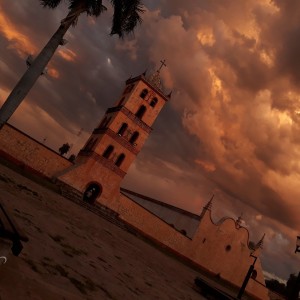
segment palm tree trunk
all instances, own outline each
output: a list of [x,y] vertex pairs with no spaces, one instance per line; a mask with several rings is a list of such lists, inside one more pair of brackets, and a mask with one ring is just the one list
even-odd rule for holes
[[84,11],[80,9],[70,11],[66,18],[62,21],[60,26],[33,62],[31,66],[27,70],[16,85],[4,103],[0,110],[0,129],[12,115],[24,99],[39,77],[43,72],[56,50],[63,40],[65,34],[74,21],[76,22],[77,18]]

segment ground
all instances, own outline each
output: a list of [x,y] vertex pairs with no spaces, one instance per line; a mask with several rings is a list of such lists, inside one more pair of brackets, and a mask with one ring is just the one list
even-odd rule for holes
[[17,223],[26,233],[29,238],[29,242],[23,244],[24,248],[19,257],[9,256],[6,264],[0,266],[0,299],[44,299],[123,299],[162,299],[205,299],[193,289],[193,282],[198,273],[175,259],[142,240],[91,212],[64,198],[54,191],[27,178],[0,164],[0,201],[5,204]]

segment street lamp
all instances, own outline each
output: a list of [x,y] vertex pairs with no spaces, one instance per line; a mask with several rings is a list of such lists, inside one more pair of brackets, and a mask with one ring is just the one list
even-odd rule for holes
[[[295,286],[293,290],[293,294],[292,294],[290,299],[292,300],[296,299],[294,300],[298,299],[299,295],[300,287],[300,273],[299,271]],[[296,242],[296,246],[295,253],[300,252],[300,236],[297,236]]]
[[250,266],[243,283],[241,288],[240,289],[238,294],[237,299],[242,299],[242,294],[243,296],[246,287],[251,276],[254,272],[255,271],[254,267],[257,259],[257,257],[252,254],[249,255],[254,258],[255,258],[253,262]]
[[297,236],[296,242],[296,246],[295,253],[300,252],[300,236]]

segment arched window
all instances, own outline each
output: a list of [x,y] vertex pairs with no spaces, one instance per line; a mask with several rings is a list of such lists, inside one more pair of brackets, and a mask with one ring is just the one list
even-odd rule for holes
[[128,127],[127,123],[123,123],[118,132],[118,135],[123,136],[125,132]]
[[151,100],[150,105],[151,107],[155,107],[158,101],[158,100],[156,97]]
[[131,144],[134,144],[139,136],[139,134],[136,130],[132,135],[129,141]]
[[146,108],[143,104],[136,113],[135,115],[139,118],[141,119],[146,111]]
[[147,97],[148,91],[147,89],[142,89],[144,90],[140,93],[140,97],[143,99],[145,99],[146,95]]
[[116,166],[120,167],[125,158],[125,156],[122,152],[118,157],[115,163]]
[[111,145],[109,145],[103,153],[103,154],[102,156],[108,159],[112,153],[114,149],[115,148]]

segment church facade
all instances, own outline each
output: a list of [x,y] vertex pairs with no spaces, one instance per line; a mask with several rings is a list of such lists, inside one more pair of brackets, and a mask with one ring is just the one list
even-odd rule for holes
[[[174,218],[175,211],[185,222],[180,229],[162,213],[157,213],[160,209],[157,203],[146,204],[127,191],[121,188],[122,180],[152,131],[151,127],[171,95],[167,95],[161,90],[160,69],[148,77],[144,74],[127,80],[123,92],[115,102],[114,106],[108,109],[99,124],[93,131],[90,137],[78,155],[74,163],[68,161],[41,144],[7,124],[0,131],[0,155],[37,173],[48,178],[55,178],[60,186],[71,188],[79,194],[83,200],[93,205],[98,205],[109,208],[116,213],[119,219],[158,244],[184,259],[236,287],[241,286],[249,268],[253,261],[253,256],[257,258],[255,266],[256,277],[249,281],[246,291],[256,299],[268,299],[267,290],[264,286],[264,279],[259,257],[262,246],[262,241],[250,247],[248,230],[237,220],[226,218],[217,223],[213,222],[211,216],[212,204],[210,200],[199,216],[175,208],[169,214],[169,218]],[[20,144],[24,145],[24,151],[13,151]],[[27,149],[34,149],[30,154]]]

